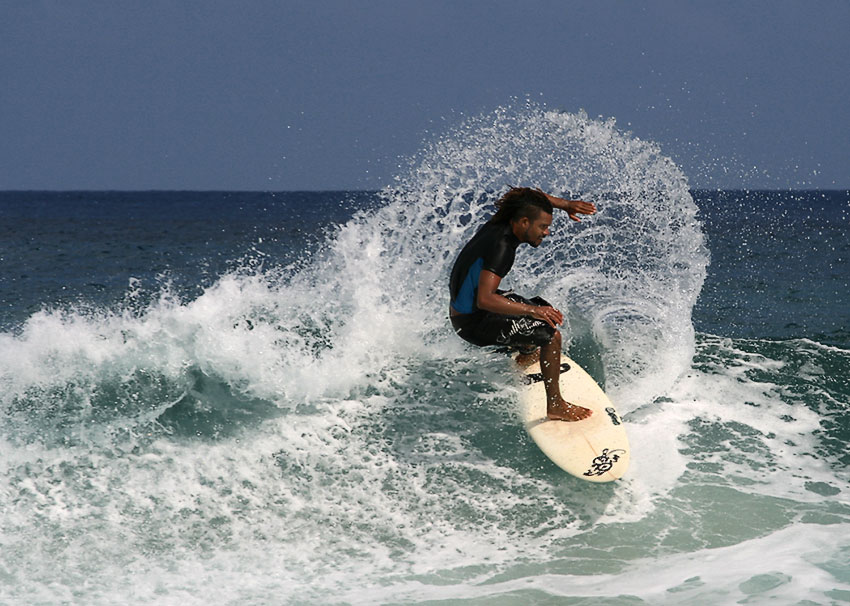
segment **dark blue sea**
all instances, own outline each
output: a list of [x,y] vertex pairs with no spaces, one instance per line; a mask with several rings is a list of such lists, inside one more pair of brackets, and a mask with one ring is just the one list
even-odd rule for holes
[[[698,191],[658,146],[618,130],[616,123],[529,107],[474,117],[423,146],[384,190],[368,192],[0,192],[0,604],[330,605],[343,604],[593,605],[676,604],[843,604],[850,597],[850,191]],[[537,250],[522,246],[508,284],[523,294],[541,294],[565,312],[565,350],[599,380],[624,415],[632,447],[630,472],[616,484],[589,484],[567,475],[547,460],[526,435],[516,413],[517,377],[504,356],[466,346],[447,323],[447,277],[456,252],[493,210],[492,203],[510,183],[594,201],[600,212],[577,223],[557,215],[550,238]]]

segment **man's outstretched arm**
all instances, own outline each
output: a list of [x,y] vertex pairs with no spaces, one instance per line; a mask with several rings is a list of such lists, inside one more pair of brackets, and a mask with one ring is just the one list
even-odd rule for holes
[[579,200],[569,200],[551,195],[538,189],[542,193],[545,195],[554,208],[566,211],[571,220],[580,222],[579,214],[591,215],[596,213],[596,206],[592,203]]

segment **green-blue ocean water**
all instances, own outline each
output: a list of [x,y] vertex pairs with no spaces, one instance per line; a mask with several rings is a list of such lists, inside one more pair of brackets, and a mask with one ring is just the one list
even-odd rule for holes
[[[850,439],[850,192],[690,191],[686,178],[656,146],[619,131],[615,124],[529,106],[474,118],[433,141],[382,192],[7,192],[0,194],[0,507],[0,604],[838,604],[850,602],[850,491],[846,442]],[[447,326],[447,278],[454,256],[508,184],[531,185],[596,202],[599,212],[577,224],[557,216],[551,237],[539,249],[521,248],[509,284],[525,294],[541,294],[565,311],[565,348],[603,384],[626,418],[632,447],[632,467],[624,481],[591,485],[562,473],[535,448],[516,418],[515,377],[505,357],[466,346]]]

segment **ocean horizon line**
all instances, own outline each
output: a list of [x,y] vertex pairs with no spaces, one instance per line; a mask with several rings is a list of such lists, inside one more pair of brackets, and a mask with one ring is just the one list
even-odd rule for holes
[[[193,193],[216,194],[318,194],[341,193],[372,194],[381,192],[385,188],[375,189],[293,189],[289,190],[237,189],[162,189],[158,188],[124,189],[88,189],[84,188],[60,189],[51,189],[0,189],[0,193],[5,194],[72,193],[87,194],[96,193],[100,194],[117,193],[125,194],[130,193]],[[770,188],[752,187],[707,188],[703,187],[688,188],[690,192],[745,192],[749,193],[824,192],[850,192],[850,185],[846,188],[839,187],[833,188]]]

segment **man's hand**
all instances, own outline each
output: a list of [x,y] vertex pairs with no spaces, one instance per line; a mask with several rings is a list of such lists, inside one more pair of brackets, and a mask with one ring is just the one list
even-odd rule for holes
[[554,328],[563,323],[563,314],[558,310],[552,307],[544,306],[533,306],[531,312],[531,316],[536,319],[544,321]]
[[571,220],[578,222],[582,220],[576,215],[580,214],[591,215],[596,213],[596,206],[592,203],[579,200],[564,200],[565,206],[562,210],[566,210]]
[[580,222],[579,214],[591,215],[596,213],[596,206],[592,203],[579,200],[569,200],[557,197],[546,193],[538,189],[542,193],[548,198],[553,207],[566,211],[571,220]]

